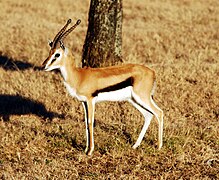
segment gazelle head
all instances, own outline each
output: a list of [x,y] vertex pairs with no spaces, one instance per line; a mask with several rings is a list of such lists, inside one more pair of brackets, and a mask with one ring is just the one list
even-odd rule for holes
[[56,35],[53,41],[49,41],[49,46],[51,47],[48,58],[44,61],[42,65],[43,67],[46,71],[50,71],[54,69],[59,69],[63,65],[63,61],[61,60],[65,59],[62,57],[66,56],[68,50],[65,47],[63,41],[67,35],[73,31],[76,27],[76,26],[80,24],[81,20],[78,20],[72,27],[67,30],[66,30],[68,26],[71,22],[71,19],[69,19],[65,25],[63,27]]

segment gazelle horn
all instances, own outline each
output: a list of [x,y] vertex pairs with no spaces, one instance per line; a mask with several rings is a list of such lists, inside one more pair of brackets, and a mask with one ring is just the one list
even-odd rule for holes
[[64,33],[61,35],[60,39],[59,40],[61,44],[62,42],[66,37],[66,36],[72,32],[81,22],[81,21],[79,18],[76,23]]
[[58,45],[57,44],[61,39],[63,34],[67,27],[71,22],[71,18],[70,20],[69,18],[67,22],[62,29],[58,32],[53,41],[52,48],[54,48]]

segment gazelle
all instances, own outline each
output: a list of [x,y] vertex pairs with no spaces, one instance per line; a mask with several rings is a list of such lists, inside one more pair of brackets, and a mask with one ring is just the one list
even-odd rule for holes
[[157,106],[152,98],[155,84],[155,72],[147,67],[135,64],[130,64],[119,66],[114,66],[102,68],[80,68],[76,66],[74,58],[71,52],[64,45],[63,41],[69,33],[73,31],[76,26],[80,24],[80,20],[76,21],[78,22],[66,31],[67,27],[71,22],[70,18],[62,29],[58,32],[53,41],[49,43],[50,47],[51,47],[48,58],[44,61],[42,65],[45,71],[50,71],[55,69],[59,69],[64,79],[64,83],[71,96],[75,97],[82,102],[84,108],[85,114],[86,131],[87,141],[85,152],[89,155],[91,155],[94,149],[94,139],[93,135],[94,131],[93,129],[95,105],[97,102],[104,101],[128,101],[141,112],[145,119],[143,127],[137,140],[133,147],[134,149],[139,146],[147,130],[153,116],[155,116],[159,126],[158,137],[158,148],[160,149],[162,146],[163,122],[163,111]]

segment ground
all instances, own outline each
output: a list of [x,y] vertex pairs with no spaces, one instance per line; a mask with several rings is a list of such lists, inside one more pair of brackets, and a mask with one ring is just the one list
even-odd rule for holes
[[137,138],[143,124],[143,118],[139,112],[126,102],[112,103],[101,103],[97,105],[95,116],[95,150],[92,156],[85,155],[84,151],[86,143],[83,107],[77,100],[70,97],[63,84],[59,72],[45,72],[40,69],[41,63],[47,58],[49,50],[48,39],[52,39],[69,17],[74,21],[81,19],[81,23],[67,39],[65,45],[72,50],[79,66],[80,66],[82,48],[86,34],[89,5],[89,0],[38,1],[12,0],[0,1],[1,13],[0,40],[0,179],[7,179],[166,179],[219,179],[219,89],[219,23],[219,0],[157,0],[153,1],[147,0],[123,0],[123,63],[137,63],[146,65],[156,70],[157,86],[154,98],[158,105],[164,112],[164,141],[162,150],[157,150],[157,142],[158,128],[156,121],[152,121],[141,145],[135,150],[131,148]]

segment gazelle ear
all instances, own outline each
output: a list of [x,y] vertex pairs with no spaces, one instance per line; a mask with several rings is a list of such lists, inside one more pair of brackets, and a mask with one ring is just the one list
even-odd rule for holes
[[51,40],[48,40],[48,43],[51,48],[53,43]]

